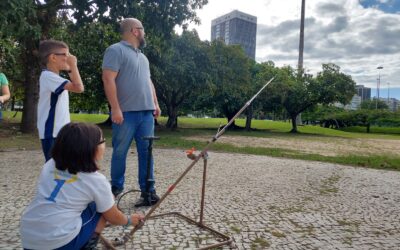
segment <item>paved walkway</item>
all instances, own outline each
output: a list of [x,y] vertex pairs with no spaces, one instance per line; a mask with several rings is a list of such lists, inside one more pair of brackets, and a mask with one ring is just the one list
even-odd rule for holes
[[[236,154],[210,153],[204,222],[211,227],[234,238],[237,249],[400,249],[400,172],[386,171],[349,167],[332,164]],[[20,215],[34,194],[36,182],[43,159],[40,151],[24,151],[20,152],[0,152],[0,249],[21,249],[18,230]],[[132,247],[130,242],[126,249],[193,249],[217,242],[214,236],[176,217],[167,217],[156,220],[149,220],[143,228],[135,234]],[[194,218],[198,218],[201,186],[202,164],[198,163],[155,213],[175,211],[181,212]],[[160,195],[169,187],[190,163],[183,151],[175,150],[155,149],[157,190]],[[131,153],[128,160],[130,176],[126,179],[128,186],[136,187],[136,155]],[[104,235],[110,240],[124,233],[120,226],[106,229]],[[105,175],[109,177],[110,147],[103,162]]]

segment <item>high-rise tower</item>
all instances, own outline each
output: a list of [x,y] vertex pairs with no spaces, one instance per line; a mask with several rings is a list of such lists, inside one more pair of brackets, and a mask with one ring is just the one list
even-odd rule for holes
[[242,46],[247,56],[255,60],[256,41],[257,23],[257,17],[236,10],[217,18],[212,20],[211,29],[211,40],[221,39],[228,45],[238,44]]

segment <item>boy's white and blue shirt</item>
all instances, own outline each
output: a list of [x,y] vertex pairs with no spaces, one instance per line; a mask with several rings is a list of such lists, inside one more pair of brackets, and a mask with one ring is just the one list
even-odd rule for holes
[[55,138],[62,127],[66,124],[70,122],[69,101],[68,91],[64,90],[65,85],[70,81],[49,70],[43,70],[39,80],[40,87],[38,108],[37,113],[38,113],[37,126],[40,139],[44,139]]

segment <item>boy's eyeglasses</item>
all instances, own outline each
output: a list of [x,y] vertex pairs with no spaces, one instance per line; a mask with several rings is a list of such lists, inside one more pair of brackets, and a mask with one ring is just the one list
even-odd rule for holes
[[98,141],[98,145],[100,145],[106,142],[106,139],[105,138],[99,142]]

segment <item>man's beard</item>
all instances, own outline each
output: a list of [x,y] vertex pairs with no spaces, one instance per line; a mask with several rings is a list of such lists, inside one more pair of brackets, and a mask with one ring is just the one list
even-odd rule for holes
[[143,36],[140,40],[139,48],[141,49],[145,48],[147,44],[146,45],[146,41],[144,37]]

